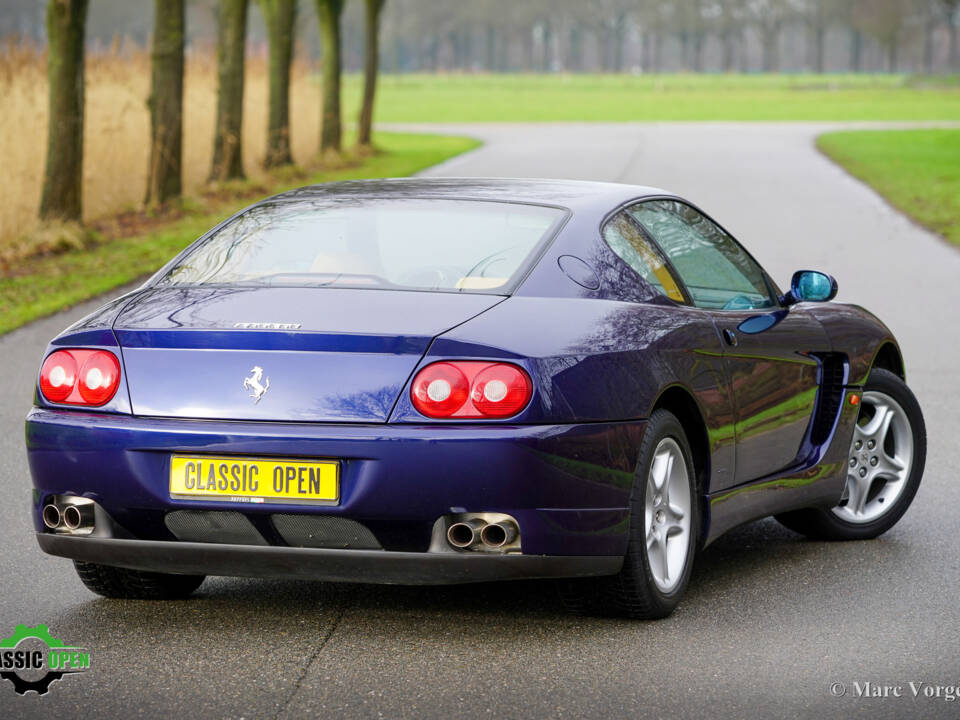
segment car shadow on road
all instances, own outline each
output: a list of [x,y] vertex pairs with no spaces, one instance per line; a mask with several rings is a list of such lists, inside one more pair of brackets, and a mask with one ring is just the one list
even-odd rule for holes
[[[181,632],[210,631],[212,620],[218,632],[227,633],[246,622],[256,622],[260,629],[332,624],[344,611],[354,616],[432,619],[440,623],[454,619],[470,618],[472,622],[499,621],[506,616],[523,619],[524,623],[567,623],[573,621],[562,606],[552,582],[520,581],[453,586],[396,586],[340,584],[303,581],[209,578],[191,600],[170,602],[124,601],[95,599],[66,611],[64,620],[73,626],[134,625],[144,632],[162,632],[173,623]],[[814,573],[821,573],[824,563],[853,565],[874,552],[868,543],[829,544],[809,541],[768,519],[735,529],[700,553],[687,595],[675,617],[701,612],[723,598],[724,603],[758,603],[757,596],[770,598],[800,591]],[[597,617],[596,623],[621,622]],[[575,618],[581,623],[592,618]]]

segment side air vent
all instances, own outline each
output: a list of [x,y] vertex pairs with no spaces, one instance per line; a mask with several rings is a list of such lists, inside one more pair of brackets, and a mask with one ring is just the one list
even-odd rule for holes
[[338,549],[383,549],[371,531],[363,525],[350,519],[333,516],[319,516],[288,514],[273,514],[271,519],[275,529],[288,545],[295,547]]
[[818,395],[816,412],[810,436],[811,443],[815,445],[822,445],[828,440],[843,402],[846,367],[845,356],[838,354],[830,353],[820,356],[821,365],[820,370],[820,390]]
[[246,516],[238,512],[230,511],[199,511],[182,510],[168,513],[163,520],[171,533],[181,541],[252,545],[264,545],[268,544]]

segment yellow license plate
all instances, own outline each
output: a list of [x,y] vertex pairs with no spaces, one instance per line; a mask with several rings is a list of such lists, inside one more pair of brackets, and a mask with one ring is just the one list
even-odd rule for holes
[[229,457],[173,455],[171,459],[170,474],[170,495],[175,498],[199,498],[246,503],[275,502],[293,504],[336,504],[339,498],[339,464],[334,461],[293,460]]

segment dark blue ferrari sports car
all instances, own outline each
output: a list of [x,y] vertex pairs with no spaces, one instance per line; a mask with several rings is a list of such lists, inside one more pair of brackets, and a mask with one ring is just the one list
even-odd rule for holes
[[670,613],[685,591],[697,551],[736,525],[768,515],[811,537],[840,540],[876,537],[898,522],[917,491],[925,462],[925,431],[920,407],[905,383],[902,356],[888,328],[858,306],[832,303],[837,282],[819,271],[798,271],[785,293],[723,227],[681,197],[646,187],[567,181],[479,179],[416,179],[340,183],[303,188],[253,205],[209,231],[139,288],[88,316],[53,339],[43,359],[26,431],[37,539],[44,552],[71,559],[90,590],[113,598],[169,598],[189,595],[208,574],[379,583],[436,584],[527,578],[557,578],[565,602],[577,610],[652,619]]

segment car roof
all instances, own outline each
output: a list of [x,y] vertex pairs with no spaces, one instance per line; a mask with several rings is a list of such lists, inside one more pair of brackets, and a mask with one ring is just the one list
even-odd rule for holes
[[673,194],[656,188],[615,183],[573,180],[510,178],[399,178],[347,181],[311,185],[277,195],[264,201],[316,198],[349,197],[376,199],[384,198],[439,198],[532,203],[559,206],[575,211],[592,210],[604,214],[612,208],[635,198]]

